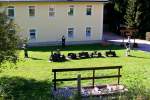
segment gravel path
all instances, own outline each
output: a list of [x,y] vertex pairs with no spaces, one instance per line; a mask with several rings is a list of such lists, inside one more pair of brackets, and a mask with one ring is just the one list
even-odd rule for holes
[[[108,41],[115,44],[120,44],[121,43],[123,38],[120,36],[118,36],[115,34],[107,32],[106,31],[103,35],[103,40]],[[136,49],[140,50],[150,52],[150,41],[143,40],[137,39],[134,41],[139,44],[137,45],[140,46]],[[135,40],[131,39],[131,43],[135,42],[133,41]],[[125,42],[127,42],[127,39],[125,39]]]

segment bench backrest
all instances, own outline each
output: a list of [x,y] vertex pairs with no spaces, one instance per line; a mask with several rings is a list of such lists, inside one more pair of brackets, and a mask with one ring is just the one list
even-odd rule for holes
[[[76,81],[77,80],[77,76],[76,78],[67,78],[57,79],[56,75],[57,75],[58,72],[66,72],[71,71],[69,72],[74,71],[86,71],[90,70],[88,71],[93,71],[93,76],[91,77],[81,77],[81,80],[92,80],[92,84],[94,88],[95,79],[99,79],[112,78],[118,78],[118,83],[119,85],[121,75],[120,72],[120,68],[121,70],[122,66],[107,66],[105,67],[94,67],[80,68],[71,68],[57,69],[52,69],[52,71],[54,74],[54,79],[52,80],[54,83],[54,90],[56,90],[56,82],[61,81]],[[118,73],[114,75],[110,75],[100,76],[95,76],[95,70],[111,70],[112,69],[118,69]]]

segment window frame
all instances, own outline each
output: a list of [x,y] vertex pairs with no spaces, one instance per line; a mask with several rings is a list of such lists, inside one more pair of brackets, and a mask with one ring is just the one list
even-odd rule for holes
[[[49,17],[53,17],[54,17],[56,12],[55,11],[55,7],[50,5],[48,8],[48,15]],[[50,13],[53,13],[53,15],[51,16],[50,15]],[[53,10],[50,11],[51,7]]]
[[[37,39],[37,30],[34,28],[35,29],[31,28],[33,29],[29,29],[29,40],[31,40],[32,41]],[[31,38],[31,33],[35,33],[35,34],[34,38]],[[36,32],[31,32],[31,30],[34,30]]]
[[[86,14],[87,16],[91,16],[92,14],[92,5],[87,5],[86,8]],[[90,12],[87,11],[90,10]]]
[[[75,28],[71,27],[67,29],[67,34],[68,38],[72,39],[73,37],[74,39],[74,29]],[[69,32],[70,31],[71,32],[72,30],[72,35],[70,37]]]
[[[13,19],[14,17],[15,19],[15,14],[16,16],[15,11],[15,7],[13,6],[8,6],[7,9],[7,15],[8,17]],[[9,10],[13,10],[13,16],[9,16]]]
[[68,16],[74,16],[74,5],[70,5],[67,13]]
[[92,35],[92,28],[90,27],[86,27],[85,34],[86,38],[90,38]]
[[[28,16],[31,17],[35,17],[36,15],[36,6],[34,5],[30,6],[28,6]],[[31,15],[30,10],[33,10],[34,7],[34,13],[35,14]],[[32,9],[32,7],[33,7],[33,8]]]
[[9,29],[9,33],[10,33],[13,34],[11,33],[15,34],[16,32],[16,30],[14,29]]

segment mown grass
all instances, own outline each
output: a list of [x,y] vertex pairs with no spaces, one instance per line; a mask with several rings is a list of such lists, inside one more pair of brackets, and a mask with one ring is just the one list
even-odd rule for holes
[[[31,58],[25,59],[24,60],[23,54],[23,50],[18,50],[20,51],[19,56],[20,60],[19,61],[15,66],[8,64],[6,64],[10,67],[4,68],[0,74],[0,84],[1,88],[5,87],[2,92],[0,88],[0,93],[2,93],[6,95],[10,95],[15,97],[15,99],[22,97],[22,100],[30,100],[33,96],[32,100],[51,100],[50,97],[51,92],[50,89],[51,88],[53,75],[52,70],[54,68],[65,68],[86,67],[90,67],[111,66],[122,65],[123,67],[121,70],[122,77],[121,80],[121,84],[123,84],[128,88],[131,90],[135,90],[136,91],[135,87],[137,88],[142,86],[143,89],[149,89],[150,79],[150,53],[137,50],[132,50],[131,53],[132,57],[126,57],[125,54],[125,49],[118,46],[112,45],[106,46],[102,46],[99,44],[94,44],[90,45],[67,46],[65,50],[58,46],[52,47],[38,47],[30,48],[29,51],[29,57]],[[62,50],[61,53],[67,55],[68,52],[72,52],[77,53],[82,51],[86,51],[91,52],[95,50],[102,52],[104,56],[105,51],[110,49],[115,50],[118,56],[119,57],[113,58],[107,58],[109,57],[101,58],[91,58],[87,59],[71,60],[64,62],[49,62],[48,60],[50,53],[51,55],[51,50],[54,50],[59,49],[58,48]],[[59,79],[60,78],[67,77],[76,77],[80,73],[82,77],[87,76],[92,76],[91,72],[83,71],[85,72],[81,72],[77,73],[73,72],[67,73],[62,73],[58,74]],[[105,80],[96,80],[96,84],[98,85],[103,84],[116,83],[118,82],[114,79],[109,79]],[[61,82],[57,84],[59,87],[66,86],[76,86],[76,82]],[[117,71],[96,71],[96,75],[112,74],[117,73]],[[91,85],[92,81],[82,81],[82,86],[84,86]],[[138,93],[133,92],[136,94]]]

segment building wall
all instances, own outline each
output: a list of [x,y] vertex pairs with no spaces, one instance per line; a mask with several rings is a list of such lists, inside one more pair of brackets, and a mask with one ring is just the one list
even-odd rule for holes
[[[37,31],[37,39],[35,40],[30,41],[30,43],[40,43],[56,42],[61,41],[61,38],[64,34],[67,42],[73,42],[78,41],[76,42],[89,41],[93,41],[100,40],[102,39],[103,27],[103,3],[97,2],[9,2],[5,3],[7,2],[3,3],[3,6],[7,7],[8,6],[14,6],[15,8],[15,22],[19,27],[20,35],[23,37],[29,37],[29,29],[36,29]],[[35,6],[36,8],[35,12],[36,16],[34,17],[29,17],[28,8],[28,6]],[[68,38],[67,31],[68,28],[74,28],[74,38]],[[49,17],[48,13],[49,9],[49,6],[53,6],[55,9],[55,16],[53,16]],[[91,16],[87,16],[86,13],[86,6],[88,5],[92,5],[92,14]],[[92,33],[92,34],[90,38],[86,38],[86,34],[85,36],[86,31],[86,27],[91,27]],[[67,11],[68,13],[69,8],[70,5],[74,5],[74,15],[69,17]]]

